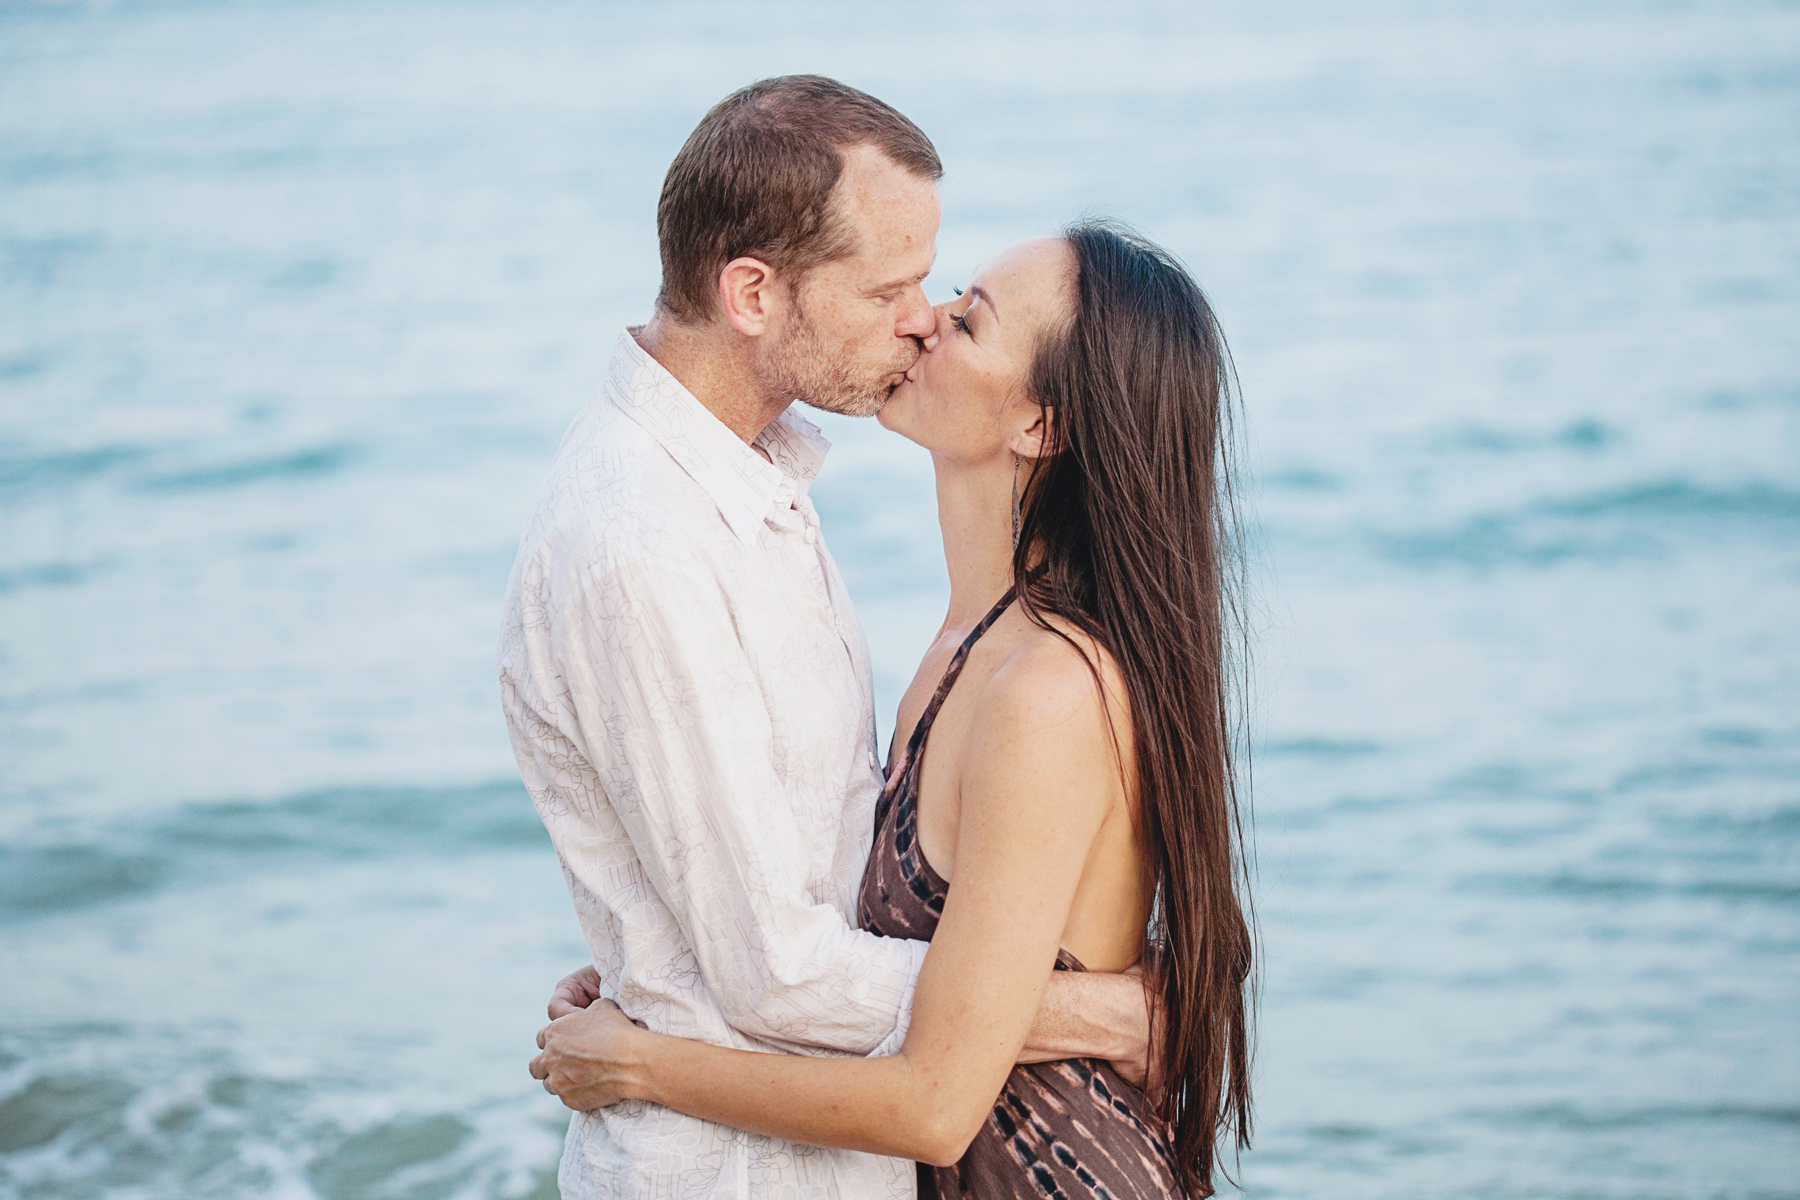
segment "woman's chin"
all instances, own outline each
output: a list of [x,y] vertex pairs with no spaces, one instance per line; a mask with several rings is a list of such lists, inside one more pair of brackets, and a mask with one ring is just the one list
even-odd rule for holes
[[888,395],[882,406],[876,413],[877,422],[891,431],[904,434],[904,428],[895,426],[894,421],[898,418],[903,424],[908,397],[914,386],[910,380],[903,379]]
[[930,435],[931,404],[918,382],[907,379],[894,389],[876,416],[878,423],[888,430],[927,449],[932,447],[922,438]]

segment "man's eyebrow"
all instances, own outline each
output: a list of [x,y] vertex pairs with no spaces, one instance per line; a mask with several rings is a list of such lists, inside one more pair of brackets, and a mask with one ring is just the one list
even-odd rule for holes
[[998,313],[991,294],[977,285],[971,285],[967,290],[968,294],[985,302],[994,315],[995,322],[999,323]]
[[919,273],[903,279],[894,280],[879,285],[872,289],[870,294],[880,294],[905,288],[921,283],[930,273],[930,267],[925,272]]

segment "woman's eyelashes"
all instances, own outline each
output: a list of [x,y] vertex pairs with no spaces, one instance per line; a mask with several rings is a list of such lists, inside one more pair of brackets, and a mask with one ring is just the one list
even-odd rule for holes
[[[954,328],[959,332],[967,335],[970,333],[964,314],[949,313],[948,318]],[[958,298],[964,295],[964,289],[960,287],[953,287],[953,291]],[[964,311],[966,314],[967,306]]]

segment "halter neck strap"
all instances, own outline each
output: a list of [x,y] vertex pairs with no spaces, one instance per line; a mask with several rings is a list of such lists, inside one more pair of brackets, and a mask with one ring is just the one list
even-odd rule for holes
[[941,707],[959,676],[974,645],[1004,613],[1016,597],[1016,586],[1009,589],[965,638],[953,656],[937,689],[921,716],[907,745],[906,769],[910,770],[916,765],[919,753]]

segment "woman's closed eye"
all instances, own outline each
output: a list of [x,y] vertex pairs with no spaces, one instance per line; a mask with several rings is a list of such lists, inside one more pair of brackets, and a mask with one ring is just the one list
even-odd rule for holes
[[[956,330],[966,335],[971,334],[964,314],[949,313],[948,316],[951,323]],[[955,296],[961,297],[965,290],[961,287],[954,287]]]

